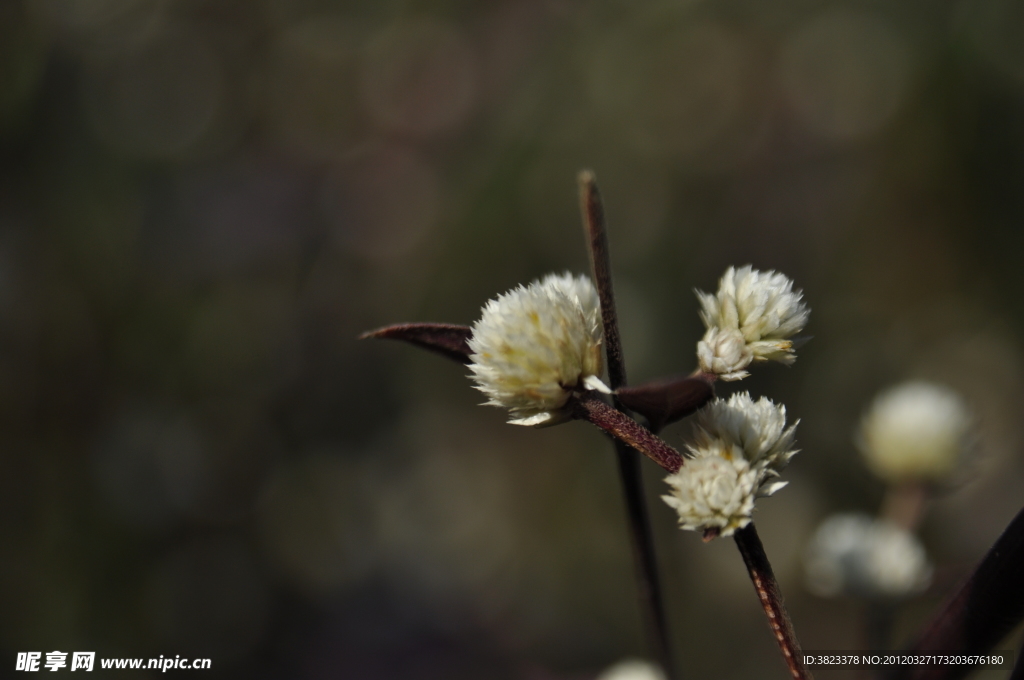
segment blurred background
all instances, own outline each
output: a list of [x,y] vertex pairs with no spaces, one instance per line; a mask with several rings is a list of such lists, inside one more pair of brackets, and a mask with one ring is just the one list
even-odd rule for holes
[[[974,410],[978,436],[974,454],[928,508],[921,534],[936,569],[933,587],[898,613],[896,639],[904,643],[984,552],[1024,502],[1021,336],[1024,314],[1024,5],[1014,1],[622,0],[5,0],[0,7],[0,646],[6,676],[18,651],[96,651],[99,657],[200,656],[214,660],[204,677],[587,680],[624,656],[645,656],[615,461],[600,433],[579,422],[540,431],[509,427],[501,410],[481,407],[464,368],[405,345],[356,341],[359,332],[403,320],[472,324],[485,300],[550,271],[587,271],[574,177],[585,166],[595,170],[605,199],[630,380],[692,371],[701,328],[693,288],[712,290],[729,264],[780,270],[796,280],[812,310],[808,342],[793,367],[761,366],[745,382],[721,385],[781,400],[801,423],[787,490],[759,503],[756,519],[806,649],[863,648],[859,603],[817,598],[805,589],[800,554],[819,520],[833,511],[877,511],[884,486],[867,472],[852,439],[861,414],[876,391],[905,378],[927,378],[957,388]],[[734,544],[676,530],[658,468],[645,464],[673,636],[687,678],[786,678],[786,673]],[[691,426],[684,421],[665,432],[680,447]]]

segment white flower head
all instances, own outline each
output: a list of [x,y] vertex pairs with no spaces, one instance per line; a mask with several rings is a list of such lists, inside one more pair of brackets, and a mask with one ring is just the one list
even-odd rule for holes
[[796,424],[786,428],[785,408],[763,397],[755,403],[747,393],[733,394],[728,400],[717,399],[708,404],[698,415],[698,429],[695,442],[687,448],[692,455],[677,472],[665,479],[672,488],[672,495],[662,496],[666,503],[677,511],[681,528],[706,532],[712,530],[723,536],[728,536],[750,523],[756,497],[771,495],[787,484],[777,480],[778,475],[797,451],[793,447]]
[[932,571],[924,549],[913,534],[885,520],[875,520],[861,513],[837,514],[825,520],[815,533],[805,551],[804,560],[808,587],[812,592],[825,597],[844,595],[875,598],[896,598],[909,596],[924,590],[930,582]]
[[678,472],[665,478],[673,493],[662,497],[664,501],[678,513],[680,527],[687,530],[704,531],[715,529],[723,536],[728,536],[749,524],[754,506],[758,475],[742,457],[709,453],[686,462]]
[[666,680],[666,676],[659,667],[649,662],[637,659],[627,659],[617,663],[603,671],[595,680]]
[[858,443],[869,466],[879,477],[891,482],[910,479],[938,479],[951,472],[965,449],[973,420],[966,404],[959,394],[949,388],[922,381],[912,381],[895,386],[877,396],[862,419],[858,439]]
[[514,424],[543,425],[559,422],[566,417],[561,411],[573,390],[586,388],[608,391],[599,378],[602,368],[602,324],[598,294],[588,277],[551,274],[526,286],[520,286],[488,302],[475,326],[469,344],[472,351],[470,369],[477,386],[489,399],[487,404],[509,408]]
[[697,353],[701,371],[717,374],[722,380],[739,380],[750,374],[745,370],[752,362],[772,360],[787,364],[793,364],[795,355],[791,338],[805,327],[809,316],[809,309],[803,301],[801,290],[793,290],[793,282],[782,274],[773,271],[761,272],[748,265],[737,269],[731,266],[721,278],[718,291],[715,295],[696,291],[701,305],[701,317],[707,329],[704,337],[698,344]]
[[696,454],[700,449],[712,447],[714,442],[722,442],[724,446],[738,449],[751,465],[762,465],[777,472],[781,471],[798,451],[793,448],[797,422],[786,429],[786,409],[784,405],[777,405],[764,396],[754,402],[747,392],[732,394],[728,399],[715,399],[698,413],[698,424],[697,443],[689,449]]

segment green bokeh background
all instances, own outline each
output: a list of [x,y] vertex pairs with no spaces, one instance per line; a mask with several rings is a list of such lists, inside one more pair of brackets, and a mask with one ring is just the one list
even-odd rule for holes
[[[641,1],[7,0],[0,4],[0,648],[5,676],[19,651],[96,651],[98,656],[200,656],[214,659],[210,677],[584,680],[623,657],[645,655],[613,454],[598,432],[578,422],[539,432],[507,426],[499,410],[481,408],[462,367],[402,345],[356,341],[362,331],[398,321],[473,323],[484,300],[550,271],[586,271],[574,176],[585,166],[596,172],[606,203],[627,363],[633,382],[691,370],[701,329],[693,288],[711,289],[730,263],[784,271],[806,292],[813,336],[792,368],[762,366],[737,387],[781,401],[801,423],[787,490],[759,503],[756,519],[806,649],[859,648],[863,613],[857,602],[820,600],[804,591],[799,553],[818,520],[838,510],[876,511],[884,491],[859,460],[852,438],[860,414],[877,390],[911,376],[944,382],[968,398],[979,435],[973,455],[930,507],[921,534],[937,569],[933,589],[900,610],[896,642],[905,641],[985,550],[1024,502],[1021,336],[1024,323],[1024,6],[1011,0],[873,2],[812,0]],[[785,678],[786,674],[733,544],[678,531],[663,503],[659,469],[645,465],[673,635],[687,678]],[[679,447],[690,426],[682,422],[664,435]]]

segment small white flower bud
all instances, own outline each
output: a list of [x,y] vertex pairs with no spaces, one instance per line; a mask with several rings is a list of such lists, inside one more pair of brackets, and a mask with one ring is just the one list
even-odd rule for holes
[[761,272],[748,265],[737,269],[730,267],[722,277],[718,292],[714,295],[696,291],[702,307],[701,317],[707,329],[705,336],[698,344],[698,360],[702,371],[717,374],[722,380],[737,380],[749,375],[744,369],[752,362],[773,360],[790,365],[795,359],[791,337],[803,329],[809,317],[809,310],[802,300],[802,292],[792,290],[793,282],[782,274],[773,271]]
[[598,295],[591,281],[585,276],[574,277],[566,273],[562,275],[552,274],[527,286],[521,286],[488,302],[475,326],[469,344],[472,351],[470,368],[478,389],[489,397],[487,404],[509,408],[514,424],[533,425],[553,424],[566,418],[561,411],[573,389],[595,389],[607,391],[599,376],[602,370],[602,326]]
[[900,598],[920,592],[930,583],[932,570],[923,548],[914,535],[887,521],[875,520],[861,513],[837,514],[825,520],[815,533],[805,551],[804,560],[808,587],[812,592],[825,597],[844,595],[875,598]]
[[785,428],[785,407],[776,405],[764,397],[754,402],[747,393],[733,394],[728,400],[716,399],[698,413],[698,428],[695,443],[687,447],[693,457],[685,462],[678,472],[665,478],[673,493],[662,497],[668,505],[677,511],[681,528],[702,531],[716,528],[721,536],[728,536],[750,523],[756,497],[770,495],[787,484],[777,480],[778,475],[797,451],[792,449],[796,424]]
[[754,356],[741,332],[733,329],[721,329],[717,327],[712,327],[707,330],[703,339],[697,343],[698,360],[702,371],[717,374],[722,379],[727,381],[738,380],[748,376],[749,372],[744,370],[753,360]]
[[951,473],[964,450],[972,421],[967,405],[962,398],[950,388],[921,381],[912,381],[895,386],[877,396],[862,419],[858,439],[858,443],[869,466],[879,477],[890,482],[913,479],[935,480]]

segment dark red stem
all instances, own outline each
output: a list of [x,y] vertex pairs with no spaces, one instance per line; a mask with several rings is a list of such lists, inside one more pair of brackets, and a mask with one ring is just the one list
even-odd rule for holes
[[769,561],[752,521],[746,528],[736,531],[734,538],[748,571],[771,628],[793,678],[797,680],[811,680],[812,676],[804,665],[800,645],[785,607],[783,598]]
[[676,473],[686,460],[680,453],[646,428],[631,418],[600,400],[593,392],[587,392],[574,399],[571,406],[573,414],[576,418],[588,421],[606,432],[616,439],[648,457],[670,473]]

